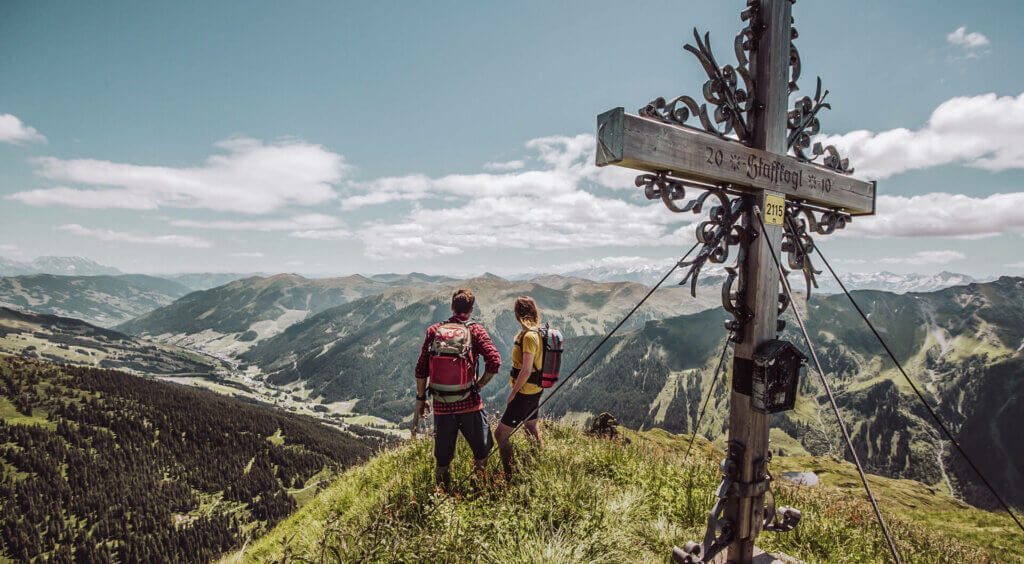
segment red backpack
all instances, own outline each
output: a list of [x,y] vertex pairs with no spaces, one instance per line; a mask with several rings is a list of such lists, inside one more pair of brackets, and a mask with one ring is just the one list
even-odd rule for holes
[[560,331],[550,328],[548,324],[544,327],[536,329],[542,343],[542,366],[540,370],[532,373],[529,380],[533,384],[539,385],[543,388],[551,388],[557,383],[560,375],[561,358],[563,351],[563,337]]
[[464,323],[460,322],[449,322],[438,325],[429,349],[429,391],[435,397],[435,401],[449,403],[464,400],[475,383],[475,366],[473,360],[471,327],[475,322],[469,321]]

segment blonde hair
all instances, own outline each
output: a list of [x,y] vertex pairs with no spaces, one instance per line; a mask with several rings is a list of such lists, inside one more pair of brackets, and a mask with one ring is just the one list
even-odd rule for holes
[[522,296],[516,299],[514,306],[514,311],[517,321],[526,328],[531,329],[536,329],[540,326],[541,318],[538,306],[534,300],[527,296]]

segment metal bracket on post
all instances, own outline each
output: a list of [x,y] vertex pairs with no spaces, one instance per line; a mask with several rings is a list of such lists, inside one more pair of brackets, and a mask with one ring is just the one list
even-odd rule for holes
[[765,458],[756,462],[755,481],[745,483],[738,480],[739,464],[742,460],[744,449],[743,445],[735,440],[729,443],[727,456],[721,463],[720,467],[724,478],[716,491],[717,501],[708,516],[705,537],[701,543],[689,542],[683,548],[673,547],[672,560],[678,564],[695,564],[708,562],[728,547],[736,532],[734,522],[722,516],[728,498],[749,498],[764,496],[765,501],[761,531],[786,532],[793,530],[801,520],[801,512],[797,509],[785,506],[776,509],[774,495],[770,485],[773,479],[768,468],[772,455],[770,450]]
[[727,455],[720,465],[723,478],[716,492],[717,501],[709,513],[705,537],[701,543],[689,541],[683,548],[673,547],[672,560],[678,564],[693,564],[706,562],[727,548],[732,541],[736,531],[735,523],[723,517],[724,510],[728,499],[735,496],[737,492],[735,486],[743,456],[744,447],[740,442],[732,441],[728,446]]
[[764,493],[765,498],[764,515],[762,526],[762,531],[781,532],[787,532],[793,530],[798,524],[802,516],[801,512],[797,509],[787,506],[783,506],[776,510],[774,494],[770,486],[773,478],[768,468],[768,464],[773,456],[769,450],[767,459],[763,464],[763,470],[764,482],[769,484]]

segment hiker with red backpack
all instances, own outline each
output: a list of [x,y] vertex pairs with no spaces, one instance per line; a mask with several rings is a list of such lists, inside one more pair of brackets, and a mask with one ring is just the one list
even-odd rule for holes
[[539,448],[543,443],[537,419],[542,391],[554,385],[558,378],[562,348],[562,337],[559,331],[541,326],[541,318],[538,306],[532,298],[524,296],[515,301],[514,314],[521,327],[514,340],[512,355],[513,367],[510,374],[511,391],[508,397],[506,408],[496,431],[496,436],[506,476],[511,476],[512,454],[511,436],[517,426],[523,425],[528,435]]
[[[475,302],[474,294],[469,289],[459,289],[453,294],[451,302],[452,316],[447,321],[429,326],[415,371],[417,390],[415,418],[421,417],[431,409],[427,402],[427,393],[432,397],[435,433],[434,454],[436,461],[435,477],[438,483],[448,490],[451,484],[450,471],[459,432],[467,440],[473,453],[475,472],[482,472],[493,445],[493,439],[479,391],[500,370],[501,356],[484,327],[471,319]],[[484,374],[477,379],[477,368],[480,357],[485,361]]]

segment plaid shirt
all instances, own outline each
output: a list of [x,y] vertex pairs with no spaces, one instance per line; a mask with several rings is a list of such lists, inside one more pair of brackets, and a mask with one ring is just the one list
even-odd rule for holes
[[[474,373],[481,355],[485,363],[485,371],[489,373],[498,373],[501,365],[501,356],[484,327],[478,323],[470,326],[470,331],[472,343],[472,358]],[[482,399],[477,391],[472,391],[464,400],[448,403],[441,402],[434,400],[433,405],[434,413],[440,415],[447,414],[468,413],[484,409]],[[435,323],[427,328],[426,335],[415,370],[415,378],[422,379],[429,377],[429,358],[430,346],[436,335],[438,327],[443,323]],[[456,315],[448,319],[447,323],[464,323],[470,320],[469,315]]]

